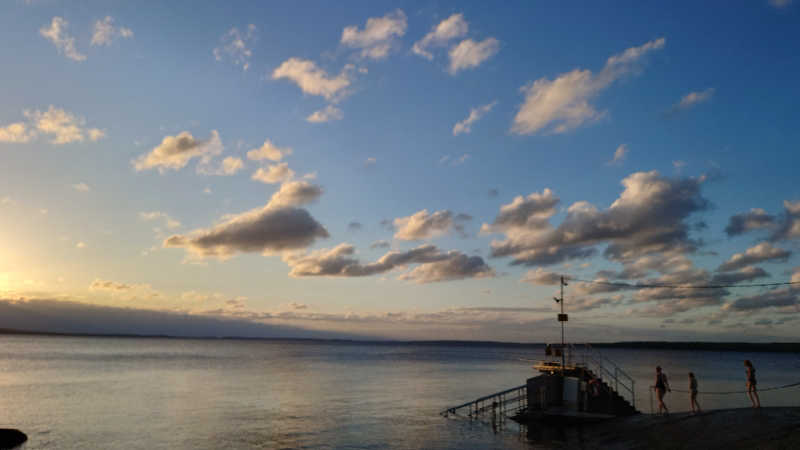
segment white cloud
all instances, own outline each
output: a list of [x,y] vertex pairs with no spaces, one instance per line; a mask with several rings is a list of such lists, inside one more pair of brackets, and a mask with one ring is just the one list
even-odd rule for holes
[[455,226],[454,218],[452,212],[448,210],[437,211],[431,214],[425,209],[424,209],[410,216],[397,218],[393,222],[396,232],[393,238],[407,241],[428,239],[440,236],[446,233]]
[[114,19],[110,16],[106,16],[104,19],[96,21],[93,27],[93,32],[91,42],[91,46],[109,46],[116,37],[125,38],[133,38],[133,31],[128,28],[122,27],[116,28],[113,23]]
[[80,241],[76,243],[76,248],[82,249],[86,247],[86,243],[82,241]]
[[703,91],[699,91],[691,92],[683,96],[681,100],[672,105],[666,113],[667,118],[675,115],[682,111],[688,110],[698,104],[706,102],[712,97],[715,92],[715,88],[709,88]]
[[412,52],[429,60],[433,60],[433,56],[429,50],[430,47],[443,46],[453,39],[463,37],[468,32],[468,24],[464,19],[462,13],[456,13],[441,22],[437,25],[419,41],[415,42],[412,48]]
[[786,8],[792,4],[793,0],[769,0],[768,2],[770,6],[775,7],[773,8],[781,9]]
[[313,123],[322,123],[336,120],[340,120],[343,118],[343,114],[342,110],[338,108],[333,105],[327,105],[324,109],[318,110],[314,112],[306,118],[307,121]]
[[149,212],[140,212],[139,216],[141,220],[150,221],[161,219],[163,218],[167,228],[172,229],[178,228],[181,226],[181,222],[171,217],[166,213],[159,211],[151,211]]
[[245,166],[241,158],[235,157],[227,157],[223,159],[221,167],[224,175],[232,175],[241,170]]
[[705,90],[698,92],[691,92],[683,97],[681,99],[677,106],[684,109],[706,101],[710,99],[714,95],[715,89],[713,88],[709,88]]
[[611,165],[618,165],[622,163],[626,158],[629,150],[626,144],[622,144],[617,147],[614,153],[613,158],[606,164]]
[[4,127],[0,127],[0,142],[11,143],[28,143],[35,135],[33,130],[29,130],[24,122],[18,122],[16,123],[12,123]]
[[95,128],[91,128],[87,130],[87,134],[89,138],[92,142],[95,142],[105,137],[106,136],[105,131],[100,129]]
[[454,47],[450,49],[449,54],[450,62],[448,72],[453,75],[462,70],[470,69],[478,66],[496,54],[499,50],[499,41],[494,38],[490,37],[482,41],[478,42],[468,39],[464,40]]
[[88,192],[92,189],[85,183],[81,182],[79,183],[71,185],[74,190],[81,192]]
[[268,139],[266,139],[261,147],[248,151],[247,154],[248,159],[253,160],[261,160],[268,159],[272,161],[280,161],[285,156],[291,155],[293,151],[290,147],[280,148],[276,146]]
[[690,225],[686,222],[690,215],[708,208],[709,202],[702,196],[701,187],[705,178],[666,178],[653,171],[633,173],[621,181],[625,189],[607,209],[601,210],[586,201],[574,202],[567,210],[567,216],[556,228],[548,222],[555,213],[556,199],[548,189],[541,194],[534,193],[526,199],[519,197],[508,205],[503,205],[493,224],[484,224],[481,232],[503,232],[507,238],[502,241],[491,241],[492,257],[514,256],[513,264],[541,266],[559,263],[573,259],[590,257],[596,253],[598,245],[607,244],[604,253],[608,260],[626,262],[650,254],[669,251],[677,253],[690,252],[700,245],[689,237]]
[[156,168],[163,174],[168,170],[178,170],[186,166],[192,158],[200,157],[202,162],[209,163],[212,157],[218,155],[222,152],[222,144],[217,131],[212,129],[210,138],[206,140],[196,140],[187,130],[175,136],[166,136],[160,144],[147,153],[132,161],[133,166],[139,171]]
[[283,182],[278,191],[273,194],[266,207],[290,207],[299,206],[311,203],[315,201],[321,196],[323,192],[320,186],[301,180]]
[[772,246],[769,242],[762,242],[748,249],[743,253],[739,253],[735,254],[718,268],[718,271],[723,272],[738,270],[750,265],[773,260],[786,261],[791,255],[791,251],[786,250]]
[[50,27],[44,26],[39,30],[40,34],[54,44],[60,53],[63,53],[66,57],[75,61],[82,61],[86,60],[86,56],[80,53],[75,47],[75,38],[67,34],[66,29],[69,23],[61,17],[56,16],[52,18]]
[[386,57],[391,49],[396,38],[402,37],[405,33],[407,26],[407,21],[405,13],[399,9],[389,13],[382,17],[375,17],[367,19],[366,24],[363,30],[359,30],[358,26],[349,26],[344,28],[341,37],[341,43],[349,47],[361,49],[361,56],[366,58],[377,59],[382,59]]
[[486,114],[498,103],[494,101],[485,105],[470,109],[470,113],[467,118],[455,124],[452,130],[453,135],[456,136],[463,133],[471,133],[471,125],[482,118]]
[[364,166],[367,167],[374,166],[377,162],[376,158],[372,157],[368,157],[364,162]]
[[[35,128],[38,132],[52,136],[51,144],[65,144],[75,142],[81,142],[85,140],[87,136],[93,142],[105,137],[105,131],[95,128],[84,128],[86,120],[62,109],[50,105],[47,111],[43,112],[39,110],[29,111],[23,111],[24,116],[30,121],[30,127]],[[29,131],[29,136],[34,137],[33,131]]]
[[577,69],[560,75],[553,80],[542,78],[527,84],[519,90],[526,96],[523,103],[514,119],[511,131],[518,134],[535,134],[544,130],[550,133],[562,133],[573,129],[591,120],[595,120],[603,116],[603,112],[598,111],[589,103],[590,99],[625,75],[635,72],[636,64],[645,54],[664,47],[666,39],[660,38],[636,47],[629,48],[620,54],[611,56],[601,71],[595,74],[588,70]]
[[471,158],[471,156],[469,153],[465,153],[457,157],[454,157],[450,155],[446,155],[442,156],[439,160],[439,164],[445,165],[456,166],[461,165]]
[[221,45],[213,49],[212,53],[217,61],[222,61],[224,57],[228,57],[235,65],[242,66],[243,70],[248,70],[250,65],[250,60],[252,56],[252,44],[255,39],[256,26],[253,24],[249,24],[244,32],[235,27],[231,28],[228,32],[221,37]]
[[273,165],[270,165],[266,168],[260,168],[252,175],[251,179],[264,183],[271,184],[280,183],[288,180],[294,177],[295,172],[288,167],[288,163],[285,162]]
[[343,95],[345,90],[351,83],[347,70],[343,70],[340,74],[334,77],[329,76],[327,72],[318,67],[313,61],[293,57],[283,62],[272,74],[272,79],[276,80],[284,78],[294,82],[305,94],[321,96],[328,100],[333,101],[340,99]]
[[226,157],[220,162],[218,167],[214,167],[209,156],[197,166],[197,172],[204,175],[228,176],[236,174],[239,171],[244,168],[244,163],[242,159],[237,157],[230,156]]
[[183,248],[192,256],[201,258],[212,257],[227,259],[238,253],[250,253],[257,252],[266,255],[308,247],[318,238],[325,238],[329,236],[325,228],[304,209],[290,206],[278,207],[269,204],[263,207],[254,209],[240,214],[229,216],[221,223],[210,228],[196,230],[187,235],[173,235],[162,242],[165,248]]
[[295,277],[323,276],[330,277],[360,277],[381,274],[413,264],[419,265],[409,272],[402,274],[399,279],[422,283],[426,283],[473,278],[495,277],[495,271],[491,268],[478,256],[469,256],[457,251],[442,252],[433,245],[423,245],[404,252],[390,251],[373,263],[361,264],[355,256],[355,249],[351,244],[343,243],[331,249],[322,249],[305,254],[287,253],[283,256],[284,261],[291,267],[290,276]]

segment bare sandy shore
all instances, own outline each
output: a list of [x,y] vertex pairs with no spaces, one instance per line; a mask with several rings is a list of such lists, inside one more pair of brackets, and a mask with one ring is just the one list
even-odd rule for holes
[[579,440],[569,439],[564,448],[604,449],[800,449],[800,407],[757,408],[716,410],[696,415],[685,413],[672,414],[668,417],[643,414],[604,422],[582,428]]

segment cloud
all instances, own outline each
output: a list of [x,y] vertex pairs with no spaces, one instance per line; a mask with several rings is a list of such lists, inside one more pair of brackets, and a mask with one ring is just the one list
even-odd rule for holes
[[448,54],[450,62],[448,70],[451,75],[455,75],[458,71],[474,68],[478,66],[496,54],[499,50],[499,41],[493,37],[489,37],[482,41],[478,42],[469,39],[465,39],[457,45],[450,49]]
[[626,158],[629,150],[626,144],[622,144],[617,147],[614,153],[613,158],[606,165],[620,165]]
[[91,44],[93,46],[108,46],[113,42],[114,38],[132,38],[134,34],[133,31],[125,27],[115,27],[113,23],[114,19],[110,16],[106,16],[103,20],[98,20],[94,23]]
[[344,93],[346,88],[350,85],[351,81],[346,70],[334,77],[329,76],[325,71],[318,67],[313,61],[292,57],[284,62],[272,72],[272,80],[286,79],[295,83],[305,94],[321,96],[330,101],[340,100]]
[[691,92],[683,96],[680,101],[673,105],[672,111],[686,110],[698,104],[708,101],[713,95],[716,89],[712,88],[709,88],[703,91],[699,91]]
[[232,175],[244,168],[244,163],[241,158],[235,157],[227,157],[223,159],[220,169],[222,175]]
[[133,286],[128,284],[107,280],[95,279],[91,284],[89,288],[91,290],[119,291],[125,291],[129,290],[133,288]]
[[483,225],[481,231],[485,233],[496,232],[501,232],[511,228],[520,227],[541,228],[547,226],[546,221],[556,213],[555,206],[560,202],[550,189],[546,188],[540,193],[531,193],[527,197],[519,196],[515,197],[511,203],[501,206],[499,213],[491,225],[487,224]]
[[349,223],[347,227],[349,231],[354,232],[361,231],[364,227],[362,223],[355,221],[353,221]]
[[660,38],[636,47],[629,48],[622,53],[610,57],[601,71],[595,74],[588,70],[577,69],[561,74],[553,80],[542,78],[527,84],[520,88],[525,97],[523,103],[514,119],[511,131],[517,134],[529,135],[541,132],[554,133],[563,133],[576,128],[587,122],[602,117],[604,113],[596,110],[588,101],[621,77],[635,72],[639,61],[648,53],[663,48],[665,44],[665,38]]
[[562,274],[547,271],[539,267],[528,271],[520,281],[536,285],[559,285]]
[[745,267],[762,262],[774,260],[782,261],[786,261],[791,254],[790,251],[774,247],[769,242],[762,242],[748,249],[743,253],[735,254],[727,261],[718,267],[717,271],[722,272],[726,272],[744,268]]
[[266,206],[228,217],[223,222],[210,228],[194,230],[187,235],[172,235],[163,242],[164,248],[183,248],[192,256],[200,258],[213,257],[220,259],[227,259],[238,253],[260,253],[266,255],[278,253],[283,251],[304,248],[312,244],[316,239],[329,237],[327,230],[304,209],[291,206],[275,206],[272,200]]
[[293,149],[288,147],[282,148],[276,146],[268,139],[266,139],[261,147],[248,151],[247,154],[248,159],[253,160],[262,160],[267,159],[273,161],[279,161],[284,157],[293,154]]
[[16,123],[12,123],[4,127],[0,127],[0,142],[9,143],[28,143],[35,135],[32,130],[27,129],[26,124],[22,122],[18,122]]
[[210,138],[203,140],[197,140],[186,130],[175,136],[166,136],[160,144],[147,153],[132,161],[133,166],[139,171],[156,168],[163,174],[168,170],[178,170],[186,166],[191,159],[198,157],[207,164],[213,156],[219,155],[222,151],[222,144],[217,131],[212,129]]
[[60,17],[56,16],[52,18],[50,27],[44,26],[39,31],[41,35],[53,43],[60,53],[63,53],[66,57],[75,61],[82,61],[86,60],[86,55],[80,53],[75,47],[75,39],[67,33],[68,22]]
[[[37,132],[52,136],[51,143],[56,145],[77,142],[83,142],[87,137],[92,141],[96,141],[106,136],[102,130],[95,128],[85,129],[85,119],[77,116],[63,109],[50,105],[47,111],[36,110],[32,111],[27,110],[23,111],[23,115],[29,120],[31,128],[35,128]],[[28,135],[29,140],[35,135],[31,129]]]
[[783,240],[800,238],[800,201],[791,202],[791,201],[786,200],[783,202],[784,210],[777,224],[777,228],[770,238],[772,240]]
[[795,288],[778,288],[762,293],[750,296],[743,296],[738,298],[732,302],[725,305],[724,310],[729,311],[752,311],[770,308],[792,307],[800,304],[800,290]]
[[252,175],[251,179],[264,183],[271,184],[280,183],[288,180],[294,177],[295,172],[288,167],[288,163],[285,162],[273,165],[270,165],[266,168],[260,168]]
[[427,283],[475,278],[494,278],[496,274],[494,270],[486,264],[482,258],[478,256],[469,256],[456,251],[451,251],[447,253],[447,258],[443,260],[424,264],[418,266],[408,273],[401,275],[400,280],[407,280],[422,284]]
[[267,207],[275,207],[298,206],[308,204],[314,202],[322,195],[323,191],[321,187],[303,180],[296,180],[283,183],[278,191],[272,195]]
[[471,278],[493,277],[496,273],[478,256],[469,257],[458,251],[442,252],[432,245],[424,245],[404,252],[390,251],[375,262],[363,265],[354,257],[355,249],[352,245],[344,243],[333,248],[314,251],[303,255],[286,253],[283,258],[291,268],[290,276],[297,277],[317,276],[340,277],[354,277],[367,276],[384,273],[412,264],[419,264],[416,268],[402,275],[400,279],[422,284],[434,282]]
[[218,167],[212,167],[211,153],[201,160],[201,162],[197,167],[197,173],[205,175],[224,176],[230,176],[235,174],[244,168],[244,162],[241,158],[229,156],[224,158],[220,163]]
[[768,0],[769,5],[777,9],[782,9],[786,8],[791,5],[793,0]]
[[463,133],[471,133],[471,125],[479,120],[493,108],[497,104],[497,100],[490,103],[476,108],[471,108],[468,117],[461,121],[455,124],[452,130],[453,135],[456,136]]
[[412,52],[429,60],[433,60],[433,56],[429,50],[430,47],[438,47],[445,46],[453,39],[465,36],[468,31],[468,24],[464,19],[462,13],[456,13],[441,22],[436,26],[420,40],[414,43],[412,47]]
[[469,153],[465,153],[458,157],[453,157],[449,155],[445,155],[440,158],[439,164],[445,165],[456,166],[461,165],[471,158],[471,156]]
[[341,44],[353,48],[361,49],[361,57],[375,59],[382,59],[386,57],[391,49],[395,39],[404,36],[407,26],[407,19],[405,13],[399,9],[380,17],[368,18],[362,31],[356,26],[344,27],[341,38]]
[[379,240],[370,244],[370,249],[388,248],[390,247],[390,243],[388,241],[384,240]]
[[71,187],[77,191],[82,192],[88,192],[92,189],[85,183],[81,182],[76,184],[71,185]]
[[151,211],[149,212],[140,212],[139,216],[141,220],[150,221],[161,219],[163,218],[166,226],[170,229],[180,228],[181,222],[171,217],[166,213],[158,211]]
[[369,157],[365,159],[364,164],[365,167],[369,167],[374,166],[377,162],[376,158],[372,157]]
[[698,245],[688,237],[689,226],[685,221],[691,214],[708,208],[709,202],[701,195],[700,188],[705,178],[666,178],[653,171],[635,173],[622,180],[624,190],[608,209],[602,211],[582,200],[571,205],[563,222],[555,228],[548,222],[554,213],[554,206],[558,201],[549,190],[524,198],[518,197],[511,204],[503,205],[493,224],[483,224],[481,232],[503,232],[507,239],[500,241],[495,240],[491,242],[492,257],[513,256],[512,264],[547,265],[577,258],[584,258],[594,255],[596,244],[607,243],[605,254],[607,258],[618,261],[631,260],[650,253],[672,250],[691,251]]
[[758,208],[752,208],[749,212],[737,214],[730,217],[729,223],[725,229],[725,231],[729,237],[739,235],[752,230],[771,227],[776,221],[775,217],[767,214],[765,210]]
[[763,209],[755,208],[748,212],[737,214],[731,217],[728,225],[725,230],[728,236],[734,236],[750,231],[761,229],[770,229],[769,241],[776,241],[789,240],[800,238],[800,201],[793,202],[786,200],[783,202],[784,210],[777,217],[766,213]]
[[81,249],[86,248],[87,244],[85,242],[81,241],[80,241],[76,243],[76,248]]
[[305,119],[311,123],[322,123],[332,121],[340,120],[343,118],[343,114],[342,110],[338,108],[333,105],[327,105],[325,108],[315,111]]
[[490,188],[487,192],[488,197],[493,198],[495,198],[499,196],[499,190],[495,188]]
[[0,300],[0,327],[25,330],[65,333],[127,334],[138,335],[164,335],[194,337],[212,337],[235,336],[245,337],[340,338],[355,338],[358,334],[312,330],[294,326],[260,323],[250,319],[239,319],[218,314],[205,314],[146,309],[113,307],[69,301],[42,299],[22,300]]
[[422,240],[437,237],[447,233],[454,226],[454,221],[452,212],[448,210],[437,211],[431,214],[428,213],[427,208],[415,213],[410,216],[397,218],[393,222],[396,232],[393,238],[407,241]]
[[736,284],[745,281],[750,281],[755,279],[769,277],[770,275],[761,268],[752,266],[746,266],[737,271],[733,272],[719,273],[715,274],[711,280],[711,284],[720,285]]
[[252,52],[252,44],[255,39],[256,27],[254,24],[249,24],[244,31],[240,31],[237,27],[232,28],[220,38],[221,45],[213,49],[212,53],[217,61],[221,61],[227,57],[234,65],[241,66],[245,72],[249,69]]

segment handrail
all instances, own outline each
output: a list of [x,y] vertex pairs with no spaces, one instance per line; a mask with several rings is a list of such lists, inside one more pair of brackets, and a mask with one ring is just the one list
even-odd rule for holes
[[[631,404],[635,409],[635,380],[626,372],[614,362],[587,343],[583,345],[585,350],[584,356],[584,360],[588,360],[592,362],[602,379],[606,374],[610,384],[613,380],[614,386],[614,390],[621,396],[625,397],[624,392],[620,391],[620,384],[629,395]],[[607,363],[613,370],[613,372],[606,367]]]
[[[478,416],[489,410],[495,411],[498,409],[501,414],[505,414],[509,410],[508,405],[516,402],[519,406],[514,411],[524,408],[527,403],[527,383],[526,384],[490,394],[460,405],[450,407],[439,413],[441,415],[446,417],[450,414],[458,414],[457,410],[469,407],[469,417],[473,418]],[[516,393],[518,394],[509,398],[505,394]]]

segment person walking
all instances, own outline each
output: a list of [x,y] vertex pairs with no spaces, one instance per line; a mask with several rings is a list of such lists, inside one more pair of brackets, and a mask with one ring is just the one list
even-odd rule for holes
[[698,385],[696,378],[692,371],[688,373],[689,381],[689,388],[691,409],[693,414],[702,412],[700,407],[697,401]]
[[747,391],[748,395],[752,403],[753,408],[759,408],[761,407],[756,385],[757,385],[756,376],[756,370],[750,360],[745,360],[744,364],[746,371],[747,385],[746,383]]
[[668,409],[663,400],[663,398],[666,392],[671,392],[667,378],[666,374],[663,373],[661,367],[657,365],[656,370],[655,388],[657,395],[659,408],[658,409],[658,413],[661,414],[663,410],[664,415],[669,415]]

